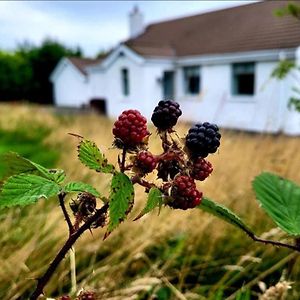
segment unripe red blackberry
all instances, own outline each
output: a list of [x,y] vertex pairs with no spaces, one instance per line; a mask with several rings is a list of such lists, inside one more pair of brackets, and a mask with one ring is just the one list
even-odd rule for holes
[[200,204],[200,203],[202,199],[202,193],[197,190],[196,187],[194,180],[190,177],[185,175],[180,175],[175,178],[171,191],[171,195],[173,199],[173,201],[169,202],[168,205],[176,209],[181,209],[185,210],[191,208],[193,208]]
[[128,147],[134,147],[142,143],[145,137],[149,135],[147,128],[147,121],[145,117],[141,115],[140,111],[134,110],[125,110],[118,118],[118,119],[114,124],[113,132],[114,136],[122,142],[123,146]]
[[60,297],[59,300],[71,300],[71,297],[67,295],[64,295]]
[[90,291],[82,291],[77,298],[77,300],[96,300],[97,298],[96,299],[96,294],[94,292]]
[[215,153],[220,145],[221,134],[219,133],[219,129],[217,125],[206,122],[202,124],[202,123],[197,124],[190,128],[186,137],[186,146],[189,151],[191,157],[195,158],[200,157],[207,157],[209,153]]
[[182,113],[182,112],[179,107],[180,107],[178,103],[174,101],[170,100],[165,100],[167,101],[160,101],[156,107],[155,108],[152,115],[151,119],[154,125],[160,130],[165,130],[170,129],[174,126],[175,126],[179,117]]
[[178,161],[176,160],[163,160],[161,161],[160,161],[157,168],[158,172],[157,177],[162,179],[164,181],[169,181],[169,179],[174,179],[174,177],[182,171],[182,169]]
[[193,163],[191,171],[191,177],[194,179],[202,181],[204,180],[212,173],[213,169],[212,164],[208,161],[200,157],[193,162]]
[[147,151],[142,151],[138,153],[138,154],[135,161],[135,166],[138,170],[144,174],[152,172],[156,167],[157,163],[157,159],[156,158],[151,152]]

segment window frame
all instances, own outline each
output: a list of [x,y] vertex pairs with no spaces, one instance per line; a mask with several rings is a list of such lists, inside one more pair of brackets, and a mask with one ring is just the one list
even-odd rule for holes
[[[231,95],[236,98],[248,99],[252,99],[256,94],[256,63],[252,61],[249,61],[245,62],[231,63]],[[238,83],[236,83],[237,79],[236,76],[240,75],[242,74],[253,74],[253,93],[240,93],[238,92],[239,88],[236,87]],[[235,71],[235,67],[241,66],[245,67],[245,65],[247,65],[253,67],[253,72],[250,73],[249,70],[247,73],[247,71],[243,73],[241,71],[241,74],[236,74],[239,73]]]
[[[195,97],[201,93],[201,82],[202,84],[201,75],[201,66],[199,65],[189,65],[191,66],[186,66],[182,67],[183,81],[183,89],[184,95],[189,96]],[[188,77],[187,73],[190,68],[190,70],[192,69],[197,70],[199,78],[198,83],[198,91],[196,92],[190,92],[192,91],[188,90],[188,86],[187,81]]]
[[121,75],[121,85],[122,95],[126,97],[128,97],[130,94],[130,76],[129,69],[126,67],[122,67],[120,71]]

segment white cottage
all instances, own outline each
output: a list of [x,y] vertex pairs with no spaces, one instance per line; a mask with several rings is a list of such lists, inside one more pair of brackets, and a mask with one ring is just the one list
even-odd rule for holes
[[135,8],[130,15],[131,38],[120,44],[103,60],[93,60],[65,58],[60,61],[50,77],[54,87],[55,102],[57,106],[81,107],[89,104],[92,99],[99,99],[105,103],[107,115],[115,118],[125,109],[134,108],[139,109],[145,116],[150,117],[156,103],[162,99],[174,99],[179,102],[183,111],[182,119],[192,122],[201,121],[216,122],[220,127],[262,132],[283,132],[289,134],[300,134],[300,114],[287,108],[288,99],[292,94],[292,87],[299,84],[292,75],[281,81],[271,78],[271,74],[280,59],[296,59],[300,63],[300,22],[292,17],[274,17],[274,10],[286,5],[286,1],[266,1],[153,24],[144,28],[142,14]]

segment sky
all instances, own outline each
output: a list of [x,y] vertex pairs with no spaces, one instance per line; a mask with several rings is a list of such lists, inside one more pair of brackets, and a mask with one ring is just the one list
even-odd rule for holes
[[146,25],[152,23],[175,18],[201,13],[218,9],[251,3],[256,1],[144,1],[2,1],[0,3],[0,49],[9,50],[13,51],[18,45],[26,41],[38,46],[45,38],[52,38],[70,47],[80,46],[85,56],[94,57],[99,51],[108,50],[129,37],[129,13],[136,4],[143,13]]

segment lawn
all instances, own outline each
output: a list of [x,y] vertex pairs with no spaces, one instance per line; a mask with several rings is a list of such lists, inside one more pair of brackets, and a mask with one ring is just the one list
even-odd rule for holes
[[[136,207],[128,219],[103,242],[104,229],[97,229],[92,235],[88,233],[80,239],[76,247],[76,267],[78,288],[94,289],[99,295],[99,299],[157,299],[161,300],[176,299],[258,299],[264,286],[268,287],[274,285],[282,278],[293,282],[287,299],[300,299],[300,264],[295,263],[295,254],[288,250],[255,243],[235,228],[197,209],[182,211],[163,208],[159,216],[154,212],[133,223],[134,218],[145,201],[145,196],[141,188],[136,190]],[[222,142],[219,152],[209,158],[215,168],[212,177],[198,186],[204,195],[228,206],[244,219],[257,234],[268,238],[284,240],[286,236],[269,220],[259,207],[251,188],[252,179],[263,171],[268,170],[300,183],[299,163],[300,159],[300,138],[280,135],[257,134],[222,130]],[[75,115],[69,116],[56,115],[52,109],[34,106],[14,106],[0,105],[0,152],[8,150],[16,151],[49,167],[58,167],[64,169],[70,179],[89,182],[104,194],[108,193],[109,175],[98,174],[84,168],[77,159],[76,152],[77,139],[67,134],[76,133],[96,142],[99,147],[107,153],[107,157],[116,164],[117,149],[111,149],[113,121],[94,114]],[[0,215],[0,298],[4,300],[27,299],[35,284],[35,280],[47,267],[67,236],[67,228],[59,209],[57,199],[51,199],[22,209],[4,209]],[[66,257],[44,292],[53,298],[70,291],[70,262]],[[159,154],[160,142],[155,136],[155,128],[149,127],[152,133],[150,151]],[[189,125],[180,123],[177,130],[182,137],[187,131]]]

